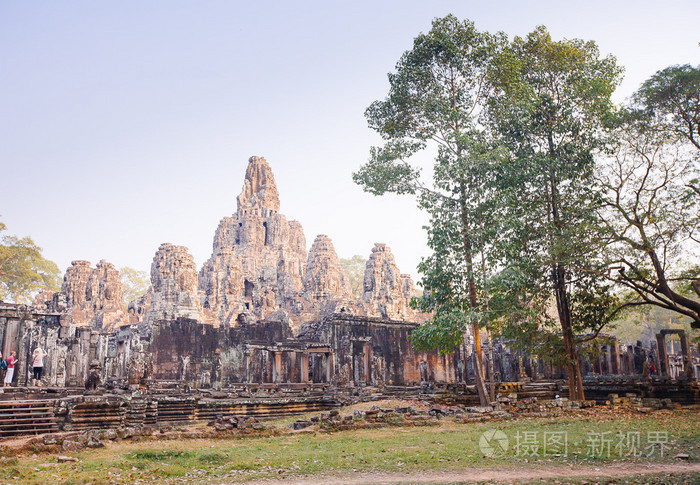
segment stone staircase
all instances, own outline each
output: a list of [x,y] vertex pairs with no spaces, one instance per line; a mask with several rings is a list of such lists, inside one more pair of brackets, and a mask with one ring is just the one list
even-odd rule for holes
[[54,414],[54,401],[50,400],[6,400],[0,402],[0,438],[3,438],[22,435],[39,434],[54,432],[59,430]]

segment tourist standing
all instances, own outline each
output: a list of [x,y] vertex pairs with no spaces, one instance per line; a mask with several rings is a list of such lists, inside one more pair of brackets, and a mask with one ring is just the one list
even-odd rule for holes
[[16,352],[12,351],[10,356],[6,360],[7,369],[6,370],[6,374],[4,380],[4,387],[10,387],[13,379],[15,366],[17,361],[16,356]]
[[37,347],[33,354],[33,359],[32,363],[33,369],[33,373],[32,386],[40,386],[42,377],[43,371],[44,362],[43,361],[44,357],[48,355],[41,347]]

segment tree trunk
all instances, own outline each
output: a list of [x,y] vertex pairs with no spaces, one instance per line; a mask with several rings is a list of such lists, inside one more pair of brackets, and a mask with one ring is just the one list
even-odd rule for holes
[[[494,368],[495,358],[494,360],[495,355],[490,323],[487,323],[486,327],[487,331],[489,347],[489,356],[487,372],[488,372],[489,388],[489,394],[491,402],[495,401],[495,389],[496,385]],[[483,288],[484,308],[487,316],[489,312],[489,296],[485,286],[486,278],[486,265],[483,247],[482,245],[481,254]],[[483,230],[483,224],[482,226],[482,232]]]
[[[478,308],[477,294],[474,273],[472,253],[472,243],[468,228],[468,215],[466,207],[466,190],[463,184],[461,184],[460,191],[460,205],[462,221],[462,236],[468,275],[469,293],[469,300],[471,309],[476,312]],[[478,321],[472,317],[471,327],[474,338],[475,354],[474,360],[475,364],[476,385],[481,405],[484,406],[490,403],[485,383],[483,364],[483,352],[481,346]]]
[[[562,330],[562,334],[565,351],[569,384],[569,400],[581,401],[585,399],[579,360],[571,319],[571,309],[567,290],[565,269],[561,265],[555,249],[553,252],[552,277],[559,319]],[[562,224],[561,220],[559,196],[557,182],[557,177],[554,169],[550,169],[550,178],[549,197],[551,222],[559,231]],[[551,160],[555,159],[553,140],[550,133],[549,138],[550,154]]]
[[494,363],[494,358],[495,354],[493,346],[493,341],[491,332],[490,323],[487,327],[488,338],[490,353],[490,357],[488,362],[488,366],[489,392],[490,398],[492,402],[496,400],[495,392],[496,384],[495,380]]
[[564,271],[560,266],[556,265],[553,269],[553,276],[555,280],[555,292],[558,314],[561,326],[566,356],[567,369],[569,384],[569,399],[576,401],[581,401],[585,399],[577,349],[571,321],[571,311],[568,296],[565,285],[565,278]]
[[490,403],[484,377],[483,358],[483,352],[481,346],[478,322],[474,321],[472,323],[472,332],[474,336],[474,345],[475,349],[474,356],[474,363],[476,379],[476,385],[481,405],[485,406]]

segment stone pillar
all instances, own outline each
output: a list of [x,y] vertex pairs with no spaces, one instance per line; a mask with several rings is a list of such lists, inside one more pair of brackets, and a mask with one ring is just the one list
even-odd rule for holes
[[680,332],[680,342],[683,362],[685,374],[688,380],[691,381],[695,378],[694,374],[694,370],[690,350],[688,339],[685,331]]
[[669,368],[668,356],[666,350],[665,339],[665,335],[661,333],[656,335],[657,343],[657,347],[659,355],[659,367],[658,371],[661,376],[670,377]]
[[304,351],[306,352],[301,353],[301,359],[299,359],[300,363],[300,371],[301,373],[300,382],[305,383],[309,383],[309,355],[308,351]]
[[537,364],[536,360],[529,356],[528,360],[531,371],[532,377],[531,375],[532,380],[536,380],[539,379]]
[[248,349],[244,349],[243,366],[243,379],[242,379],[244,383],[248,383],[249,381],[249,364],[250,358]]
[[527,379],[527,375],[524,367],[522,353],[518,352],[517,362],[518,372],[518,381],[521,382],[525,381]]
[[370,364],[371,360],[370,356],[371,352],[370,348],[369,343],[365,342],[363,346],[363,380],[365,381],[366,385],[370,385]]
[[333,358],[333,354],[331,353],[328,353],[324,354],[326,358],[325,361],[325,372],[326,376],[325,377],[325,382],[330,384],[331,380],[332,370]]
[[612,345],[606,345],[605,348],[605,358],[606,368],[605,370],[607,375],[615,374],[612,369]]
[[611,353],[611,358],[612,368],[611,370],[612,374],[621,374],[620,367],[620,357],[618,345],[616,339],[610,347]]
[[282,378],[282,352],[273,352],[274,357],[273,358],[272,380],[275,384],[281,382]]

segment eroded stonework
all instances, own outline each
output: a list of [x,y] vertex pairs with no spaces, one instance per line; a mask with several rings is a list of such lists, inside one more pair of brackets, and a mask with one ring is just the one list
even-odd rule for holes
[[353,296],[347,275],[340,265],[338,256],[329,237],[325,235],[319,235],[315,239],[308,256],[304,281],[304,290],[307,297],[313,301],[325,301],[335,299],[349,300]]
[[129,318],[123,303],[123,289],[119,271],[109,262],[102,260],[93,269],[88,261],[77,260],[72,262],[65,275],[60,292],[53,295],[49,301],[47,293],[42,293],[37,299],[46,300],[43,308],[52,311],[66,312],[68,321],[79,326],[90,326],[96,329],[111,329],[129,323]]
[[[306,241],[302,227],[297,221],[288,221],[279,211],[280,206],[279,195],[271,169],[264,158],[250,157],[242,191],[237,199],[237,213],[221,220],[214,237],[212,255],[199,272],[199,285],[203,307],[221,325],[235,325],[239,313],[246,313],[260,319],[281,311],[288,315],[292,329],[296,333],[304,322],[322,317],[341,307],[355,314],[388,315],[400,319],[409,316],[408,302],[415,293],[401,290],[400,275],[391,255],[391,265],[369,278],[378,288],[376,294],[367,294],[363,302],[353,302],[348,279],[339,264],[338,257],[328,236],[319,234],[307,255]],[[412,289],[412,282],[405,287]]]
[[401,274],[388,247],[377,243],[371,253],[364,276],[364,293],[361,300],[354,300],[347,275],[342,268],[330,238],[325,235],[317,236],[308,252],[302,225],[280,214],[280,198],[272,170],[264,158],[254,156],[249,159],[242,190],[237,198],[237,211],[221,220],[214,234],[212,255],[199,270],[185,247],[167,243],[161,245],[154,257],[151,269],[151,288],[146,295],[128,305],[128,315],[122,301],[123,293],[118,271],[109,263],[101,261],[94,270],[87,261],[74,261],[67,270],[61,292],[54,295],[42,294],[39,300],[52,300],[45,308],[54,311],[67,311],[71,322],[100,329],[111,329],[122,325],[142,322],[150,326],[156,321],[186,318],[211,325],[236,326],[245,320],[263,320],[287,321],[296,335],[304,323],[319,320],[339,310],[353,315],[403,320],[421,320],[421,316],[410,310],[409,301],[416,293],[409,275]]
[[[290,403],[290,393],[319,392],[318,399],[344,394],[375,396],[378,390],[390,392],[475,383],[476,354],[467,340],[446,352],[421,352],[411,344],[411,334],[425,315],[415,313],[408,304],[415,291],[411,277],[400,272],[388,246],[376,243],[366,264],[361,301],[354,299],[330,238],[319,234],[307,254],[303,227],[279,214],[279,197],[272,172],[263,158],[251,157],[235,214],[222,220],[214,236],[212,255],[199,271],[187,248],[165,242],[158,248],[151,265],[151,290],[124,310],[120,277],[114,266],[102,260],[93,270],[87,261],[75,261],[67,271],[61,292],[38,297],[41,309],[0,302],[0,346],[4,355],[14,350],[20,358],[13,383],[24,387],[31,382],[30,356],[38,346],[46,350],[44,385],[129,392],[130,412],[118,402],[114,407],[128,420],[202,419],[205,413],[222,413],[222,407],[210,406],[220,394],[244,399],[235,405],[257,410],[273,390],[283,403]],[[510,382],[531,378],[562,379],[566,370],[558,364],[509,348],[505,342],[498,342],[494,353],[484,353],[493,363],[495,381]],[[640,344],[623,355],[613,338],[604,345],[593,344],[602,351],[596,361],[582,362],[582,368],[598,374],[642,374],[655,350],[643,351]],[[694,382],[686,388],[699,395],[694,380],[700,375],[700,365],[685,340],[682,360],[666,357],[658,368],[662,375]],[[101,402],[92,416],[79,407],[62,411],[71,426],[104,426],[105,409]],[[209,396],[196,411],[190,392],[194,389]],[[184,391],[179,401],[164,393]],[[674,361],[685,369],[674,373]],[[665,347],[663,333],[658,344]]]
[[369,304],[374,316],[398,320],[416,318],[416,314],[409,306],[410,299],[415,295],[415,289],[410,276],[400,273],[390,249],[384,244],[376,243],[367,262],[364,279],[364,285],[363,300]]
[[150,323],[160,320],[171,320],[181,317],[203,321],[202,308],[199,301],[197,272],[194,260],[185,247],[164,243],[159,248],[154,258],[151,268],[151,276],[152,294],[150,307],[145,316],[145,320]]

